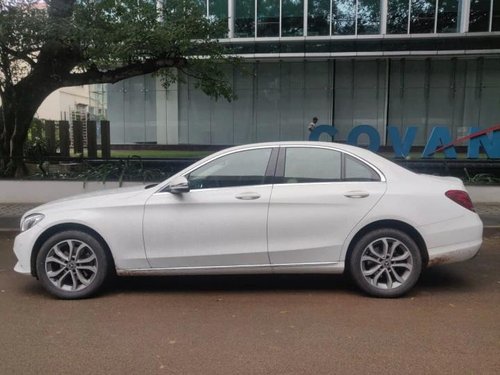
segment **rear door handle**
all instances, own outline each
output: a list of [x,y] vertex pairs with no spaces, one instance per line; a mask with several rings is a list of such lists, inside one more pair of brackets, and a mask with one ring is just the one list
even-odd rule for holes
[[369,193],[364,191],[351,191],[344,194],[344,196],[348,198],[365,198],[369,196]]
[[261,196],[260,194],[253,192],[246,192],[235,195],[235,198],[241,200],[255,200],[260,198]]

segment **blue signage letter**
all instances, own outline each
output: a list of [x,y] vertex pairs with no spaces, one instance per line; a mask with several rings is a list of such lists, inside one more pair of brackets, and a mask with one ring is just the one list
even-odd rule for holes
[[353,128],[348,135],[347,143],[357,146],[358,139],[362,134],[366,134],[369,138],[370,142],[368,148],[370,151],[377,152],[380,147],[380,136],[378,132],[374,127],[367,125],[360,125]]
[[453,144],[449,130],[447,127],[433,127],[432,131],[425,147],[422,154],[422,158],[431,158],[438,148],[444,151],[446,158],[456,159],[457,157],[456,151]]
[[310,132],[309,139],[311,141],[319,141],[319,138],[324,132],[332,137],[334,137],[337,132],[337,131],[333,126],[329,125],[320,125],[315,127],[313,131]]
[[474,159],[478,158],[479,156],[480,147],[482,146],[488,158],[500,158],[500,131],[494,131],[489,134],[484,134],[474,137],[474,133],[481,132],[481,129],[477,128],[471,127],[468,134],[473,136],[470,139],[468,147],[467,158]]
[[399,157],[403,158],[409,155],[412,145],[416,137],[417,132],[418,128],[414,126],[407,128],[403,141],[401,139],[398,127],[392,126],[388,126],[388,136],[392,144],[395,155],[395,157]]

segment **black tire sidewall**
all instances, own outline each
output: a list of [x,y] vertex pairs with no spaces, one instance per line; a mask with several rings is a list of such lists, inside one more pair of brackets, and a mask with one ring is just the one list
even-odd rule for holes
[[[392,298],[399,297],[407,293],[414,287],[420,276],[422,269],[422,257],[419,249],[415,241],[408,235],[400,230],[389,228],[373,230],[367,233],[358,240],[353,249],[348,261],[348,267],[349,273],[358,287],[371,296],[385,298]],[[372,242],[383,237],[387,237],[396,239],[402,242],[408,249],[412,255],[413,267],[409,278],[401,285],[393,289],[386,290],[378,288],[369,283],[362,274],[361,265],[361,257],[366,247]]]
[[[106,252],[101,243],[88,233],[76,230],[69,230],[55,234],[45,241],[41,247],[36,259],[36,268],[38,277],[44,287],[48,292],[57,297],[63,299],[80,299],[89,297],[97,293],[109,274],[109,264]],[[45,267],[45,260],[51,248],[58,243],[69,239],[74,239],[85,243],[91,247],[94,252],[97,259],[98,269],[95,277],[91,284],[82,290],[73,292],[60,289],[53,285],[46,274]]]

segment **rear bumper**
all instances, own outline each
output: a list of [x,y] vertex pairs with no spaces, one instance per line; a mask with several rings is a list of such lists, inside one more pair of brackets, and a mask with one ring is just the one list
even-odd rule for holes
[[428,266],[458,262],[470,259],[477,255],[482,244],[483,224],[478,215],[472,212],[457,218],[440,223],[420,227],[419,230],[423,235],[427,245],[429,259]]
[[464,261],[475,257],[478,253],[482,243],[482,240],[478,240],[468,243],[447,246],[445,247],[431,249],[429,252],[429,259],[428,266],[432,266],[442,264],[452,263]]

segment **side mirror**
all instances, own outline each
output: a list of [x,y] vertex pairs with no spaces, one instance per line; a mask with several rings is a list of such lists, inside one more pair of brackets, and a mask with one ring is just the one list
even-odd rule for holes
[[185,176],[180,176],[172,180],[168,186],[166,191],[167,191],[173,194],[179,194],[186,193],[190,191],[189,183]]

